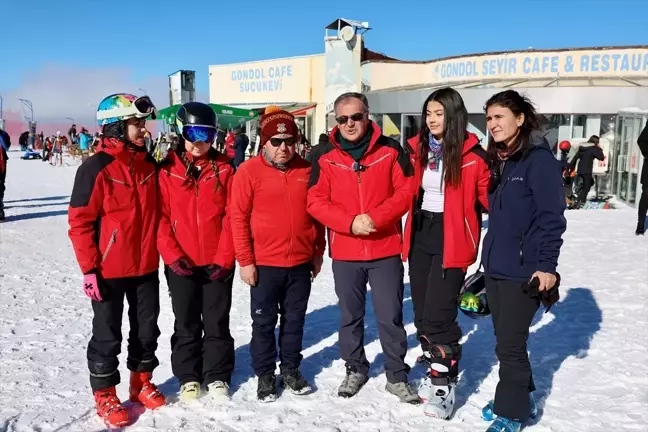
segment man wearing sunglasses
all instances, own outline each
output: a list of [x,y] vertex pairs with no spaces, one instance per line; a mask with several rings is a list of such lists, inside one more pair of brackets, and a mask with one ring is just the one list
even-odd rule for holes
[[334,104],[337,125],[329,136],[329,141],[319,152],[318,160],[313,161],[308,199],[308,212],[329,229],[329,248],[332,259],[335,287],[341,309],[340,342],[341,357],[346,361],[346,376],[338,391],[339,397],[353,397],[366,382],[369,366],[363,347],[364,321],[367,283],[371,284],[380,340],[386,358],[385,365],[388,383],[386,389],[405,403],[420,404],[418,396],[408,385],[409,366],[404,362],[407,349],[407,339],[402,320],[403,294],[403,268],[400,257],[402,238],[401,218],[407,210],[413,194],[413,168],[406,153],[396,141],[383,135],[378,125],[369,120],[366,96],[358,93],[347,93],[338,97]]
[[277,355],[275,328],[280,314],[279,349],[280,369],[283,386],[296,394],[302,395],[311,391],[311,386],[300,374],[303,329],[312,280],[321,269],[325,244],[324,229],[306,212],[307,190],[311,164],[296,154],[295,146],[299,137],[293,115],[274,106],[267,108],[260,122],[262,148],[259,155],[241,164],[233,181],[230,214],[234,247],[242,280],[251,287],[252,339],[250,345],[253,369],[258,378],[257,399],[262,402],[274,401],[277,395],[275,374]]

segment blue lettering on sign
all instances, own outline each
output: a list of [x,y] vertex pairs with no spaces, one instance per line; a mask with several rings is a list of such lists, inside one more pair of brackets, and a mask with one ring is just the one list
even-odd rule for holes
[[239,90],[241,93],[264,92],[275,92],[283,90],[283,79],[293,77],[293,71],[292,65],[274,65],[263,68],[249,68],[234,70],[231,73],[231,81],[239,81]]

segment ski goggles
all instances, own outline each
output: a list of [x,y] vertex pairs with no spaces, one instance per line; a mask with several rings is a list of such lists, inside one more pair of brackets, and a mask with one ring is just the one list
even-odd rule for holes
[[[155,106],[151,100],[148,96],[143,96],[136,99],[132,104],[138,112],[140,114],[137,116],[147,116],[151,114],[157,114],[157,110]],[[155,117],[152,118],[155,119]]]
[[200,125],[186,125],[182,127],[182,137],[186,140],[192,143],[202,142],[211,145],[215,140],[217,136],[217,129],[212,126]]

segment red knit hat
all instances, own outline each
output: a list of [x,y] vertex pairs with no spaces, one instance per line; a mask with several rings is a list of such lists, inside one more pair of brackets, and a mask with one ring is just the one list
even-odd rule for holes
[[286,111],[282,110],[277,106],[272,105],[266,108],[263,116],[260,121],[261,135],[261,145],[263,145],[271,138],[297,138],[299,134],[299,131],[292,114]]

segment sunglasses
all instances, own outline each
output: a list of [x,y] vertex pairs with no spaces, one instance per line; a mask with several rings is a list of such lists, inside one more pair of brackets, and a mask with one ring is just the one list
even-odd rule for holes
[[217,136],[217,129],[212,126],[200,125],[186,125],[182,127],[182,135],[184,139],[192,143],[202,142],[211,145],[215,140]]
[[270,142],[273,147],[279,147],[284,143],[288,146],[292,146],[296,144],[296,139],[294,138],[270,138]]
[[336,117],[336,122],[340,125],[342,125],[348,123],[349,119],[353,120],[355,123],[364,119],[366,113],[356,113],[349,116],[342,116]]

